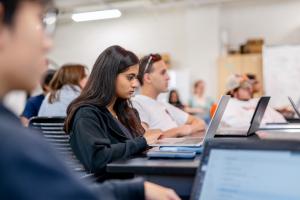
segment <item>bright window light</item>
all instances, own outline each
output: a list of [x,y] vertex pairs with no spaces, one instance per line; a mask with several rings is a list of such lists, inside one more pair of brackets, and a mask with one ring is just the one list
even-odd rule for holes
[[75,22],[79,22],[95,20],[108,19],[113,18],[117,18],[121,16],[123,14],[117,9],[114,9],[110,10],[106,10],[100,11],[88,12],[78,13],[72,14],[72,18]]

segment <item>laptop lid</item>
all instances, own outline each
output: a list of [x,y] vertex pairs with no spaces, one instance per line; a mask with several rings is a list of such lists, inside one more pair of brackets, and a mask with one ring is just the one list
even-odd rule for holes
[[270,98],[269,96],[264,96],[262,97],[261,97],[257,105],[254,113],[251,120],[249,129],[247,133],[247,135],[255,134],[256,131],[259,130],[260,125],[263,118],[265,112],[267,108]]
[[300,117],[300,113],[296,105],[292,99],[293,98],[289,97],[288,98],[295,112],[298,117],[299,119]]
[[205,140],[211,139],[214,138],[224,113],[226,109],[226,107],[228,103],[231,98],[230,95],[223,95],[220,100],[217,108],[212,118],[206,131]]
[[[248,136],[254,134],[259,128],[265,112],[270,99],[270,97],[266,96],[264,96],[259,99],[258,103],[257,103],[253,113],[251,116],[251,121],[249,118],[249,124],[246,125],[248,126],[240,127],[236,127],[232,126],[228,127],[228,125],[223,126],[222,121],[221,121],[219,126],[217,130],[217,134],[221,136],[231,136],[229,137],[236,136]],[[233,116],[237,118],[241,116]]]
[[213,116],[207,128],[205,133],[204,138],[194,137],[195,138],[190,137],[184,138],[166,138],[159,140],[157,143],[149,145],[152,146],[198,146],[202,145],[205,140],[209,139],[214,138],[214,136],[221,120],[227,105],[231,97],[228,95],[223,95],[219,101],[216,111]]
[[206,142],[200,165],[198,169],[194,183],[190,200],[230,200],[234,199],[245,200],[264,200],[300,199],[300,191],[298,186],[300,178],[299,165],[300,167],[300,142],[290,141],[254,140],[247,141],[239,139],[231,140],[220,140],[217,139]]

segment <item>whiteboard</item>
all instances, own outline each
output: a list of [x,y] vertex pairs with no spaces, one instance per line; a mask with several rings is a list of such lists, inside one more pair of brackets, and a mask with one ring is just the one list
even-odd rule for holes
[[296,103],[300,98],[300,45],[286,45],[284,46],[268,46],[264,47],[263,52],[263,74],[265,94],[271,97],[271,105],[274,107],[280,107],[284,106],[289,105],[288,101],[287,96],[291,96]]

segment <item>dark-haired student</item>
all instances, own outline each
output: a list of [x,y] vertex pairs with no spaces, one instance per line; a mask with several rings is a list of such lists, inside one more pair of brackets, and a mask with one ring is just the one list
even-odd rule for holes
[[201,134],[205,128],[205,122],[202,120],[190,115],[187,113],[177,108],[169,103],[165,103],[158,100],[159,93],[160,94],[168,91],[168,83],[170,78],[168,74],[168,70],[166,65],[162,58],[159,54],[150,54],[150,55],[143,57],[140,62],[140,66],[138,74],[138,79],[141,85],[141,94],[134,97],[132,101],[135,109],[137,109],[139,113],[143,127],[147,130],[155,129],[159,129],[163,131],[163,137],[180,137],[192,135],[197,134],[197,135]]
[[70,135],[70,142],[73,150],[80,161],[84,164],[85,168],[101,177],[106,178],[105,168],[108,163],[120,159],[127,158],[135,154],[145,151],[148,145],[157,141],[161,134],[161,131],[149,131],[145,133],[136,110],[132,108],[130,98],[134,93],[139,84],[137,78],[139,67],[139,60],[135,54],[126,50],[119,46],[111,46],[101,53],[95,63],[90,76],[86,85],[79,97],[74,100],[69,106],[67,112],[67,117],[65,123],[65,129]]
[[53,32],[55,27],[56,12],[51,8],[51,0],[0,0],[0,44],[1,48],[0,55],[0,136],[1,140],[0,151],[0,200],[45,200],[49,199],[62,200],[70,199],[75,200],[109,200],[122,199],[175,200],[179,199],[173,191],[148,182],[140,180],[108,182],[89,188],[88,185],[77,179],[63,163],[56,152],[45,141],[40,138],[38,134],[29,129],[24,128],[20,122],[19,118],[6,108],[2,102],[3,97],[9,92],[13,90],[23,90],[30,91],[36,86],[46,69],[46,56],[52,45],[52,40],[50,36]]
[[182,110],[186,109],[185,108],[185,105],[183,104],[182,103],[180,99],[178,91],[176,89],[172,89],[169,93],[168,102],[172,105]]

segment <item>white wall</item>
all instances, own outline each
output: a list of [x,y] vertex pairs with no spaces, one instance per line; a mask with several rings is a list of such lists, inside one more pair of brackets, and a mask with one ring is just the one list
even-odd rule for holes
[[[207,94],[216,98],[217,90],[217,71],[216,60],[220,52],[220,32],[224,30],[228,33],[229,45],[236,48],[250,38],[263,37],[268,45],[281,44],[300,43],[300,1],[294,0],[245,0],[227,4],[197,7],[181,8],[173,8],[155,11],[144,10],[144,12],[128,13],[125,12],[122,18],[113,20],[78,23],[63,24],[59,26],[55,39],[55,46],[54,50],[51,54],[51,58],[60,64],[67,62],[79,62],[92,67],[93,63],[100,52],[110,45],[118,44],[136,52],[139,56],[152,52],[166,52],[171,54],[172,64],[172,68],[175,72],[184,69],[188,77],[189,82],[187,85],[191,86],[194,81],[200,78],[207,82]],[[179,85],[181,96],[185,102],[191,92],[191,88],[182,89]],[[177,84],[181,84],[179,80]]]
[[220,24],[219,23],[219,15],[220,11],[218,5],[213,7],[207,7],[191,9],[188,11],[186,19],[186,29],[185,27],[186,35],[186,45],[185,49],[186,53],[185,67],[191,70],[191,82],[190,93],[192,93],[192,86],[195,81],[199,79],[204,79],[206,83],[206,91],[209,96],[216,97],[217,93],[217,64],[216,60],[220,52],[219,31]]
[[249,38],[264,37],[267,45],[290,44],[300,43],[300,1],[296,0],[274,0],[272,1],[252,0],[244,2],[231,4],[227,4],[221,8],[220,19],[221,28],[228,31],[229,40],[230,46],[237,47],[242,43],[243,43]]
[[[171,54],[172,64],[172,70],[176,73],[180,73],[176,81],[177,86],[180,90],[182,99],[186,101],[191,92],[191,88],[187,88],[187,85],[191,86],[193,81],[200,78],[207,82],[207,94],[216,98],[217,90],[217,73],[216,60],[220,51],[220,32],[227,31],[228,37],[229,45],[233,47],[237,47],[249,38],[264,37],[267,45],[288,44],[300,43],[300,0],[244,0],[233,3],[224,4],[220,6],[214,5],[198,7],[178,8],[166,8],[155,11],[144,10],[146,11],[126,13],[119,19],[112,20],[81,23],[72,23],[59,25],[55,38],[55,47],[49,56],[60,65],[69,62],[79,62],[87,65],[91,68],[99,53],[109,46],[116,44],[123,46],[139,55],[143,55],[152,52],[166,52]],[[16,105],[20,98],[9,98],[15,100],[11,105]],[[186,82],[181,83],[182,79]],[[187,77],[182,77],[182,74]]]
[[[140,55],[156,52],[162,53],[163,52],[170,53],[172,62],[172,69],[177,70],[188,69],[190,76],[185,79],[190,81],[189,86],[195,79],[204,78],[208,83],[208,93],[212,96],[216,96],[216,69],[215,60],[219,51],[218,39],[219,19],[219,7],[215,6],[208,6],[191,9],[171,9],[167,11],[146,11],[142,13],[131,14],[125,13],[122,18],[111,20],[80,23],[72,23],[59,26],[55,38],[55,48],[51,54],[51,58],[60,64],[67,62],[79,62],[87,65],[91,68],[99,53],[111,45],[118,44]],[[183,101],[187,101],[189,94],[189,88],[181,89]],[[179,80],[176,84],[181,84]]]

